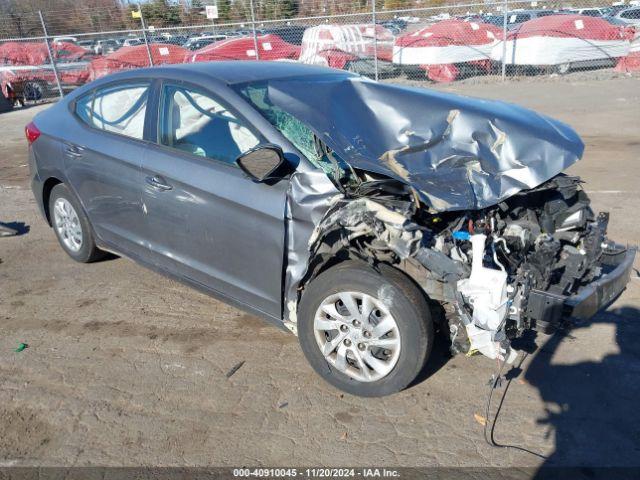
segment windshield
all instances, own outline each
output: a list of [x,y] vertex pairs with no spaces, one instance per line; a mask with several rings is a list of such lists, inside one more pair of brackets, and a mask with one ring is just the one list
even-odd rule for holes
[[291,114],[274,105],[269,98],[267,81],[236,86],[236,90],[255,108],[316,167],[321,169],[338,185],[345,185],[356,178],[351,173],[350,166],[322,142],[306,124]]

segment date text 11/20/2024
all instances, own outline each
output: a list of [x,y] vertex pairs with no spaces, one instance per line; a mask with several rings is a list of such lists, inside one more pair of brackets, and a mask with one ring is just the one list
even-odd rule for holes
[[242,468],[238,469],[233,469],[233,476],[241,478],[244,477],[257,477],[276,478],[280,477],[284,478],[288,477],[292,478],[296,477],[305,478],[344,478],[351,477],[374,478],[398,478],[400,475],[396,469],[379,468],[278,468]]

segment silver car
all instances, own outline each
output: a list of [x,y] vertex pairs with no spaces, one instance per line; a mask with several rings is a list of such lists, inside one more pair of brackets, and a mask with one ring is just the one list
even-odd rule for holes
[[333,385],[355,395],[383,396],[408,387],[426,366],[437,328],[444,333],[453,353],[476,351],[499,362],[512,362],[516,354],[510,341],[530,329],[551,331],[569,318],[587,319],[613,300],[627,285],[636,250],[606,239],[607,213],[594,214],[579,179],[561,173],[581,157],[584,146],[569,126],[514,105],[380,83],[346,72],[291,63],[267,62],[215,62],[135,70],[106,77],[82,87],[39,115],[26,127],[34,196],[64,250],[77,262],[95,262],[111,251],[171,276],[295,333],[312,368]]
[[616,13],[613,18],[615,18],[623,22],[628,25],[636,25],[634,26],[640,25],[640,6],[636,6],[621,10]]

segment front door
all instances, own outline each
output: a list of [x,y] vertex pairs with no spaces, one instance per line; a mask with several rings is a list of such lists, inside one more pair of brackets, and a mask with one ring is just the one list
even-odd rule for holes
[[264,142],[259,133],[213,94],[180,85],[164,84],[160,95],[158,122],[158,143],[147,151],[141,164],[145,185],[143,200],[148,246],[159,266],[223,294],[231,299],[278,318],[281,313],[282,282],[285,236],[285,206],[287,179],[271,185],[252,182],[237,166],[234,161],[239,155]]

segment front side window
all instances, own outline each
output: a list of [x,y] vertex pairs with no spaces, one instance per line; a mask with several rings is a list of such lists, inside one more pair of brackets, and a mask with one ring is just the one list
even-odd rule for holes
[[342,184],[351,180],[349,165],[322,142],[306,124],[290,113],[273,104],[269,98],[268,89],[268,84],[264,82],[259,82],[237,87],[239,93],[288,140],[315,166],[323,170],[335,183]]
[[178,86],[166,85],[163,90],[160,120],[159,142],[163,145],[196,155],[235,165],[235,160],[242,154],[254,148],[260,144],[260,139],[246,126],[244,122],[231,113],[227,108],[206,94]]
[[98,129],[137,139],[143,139],[145,117],[149,87],[149,83],[112,86],[99,89],[79,99],[76,103],[76,113],[81,120]]

